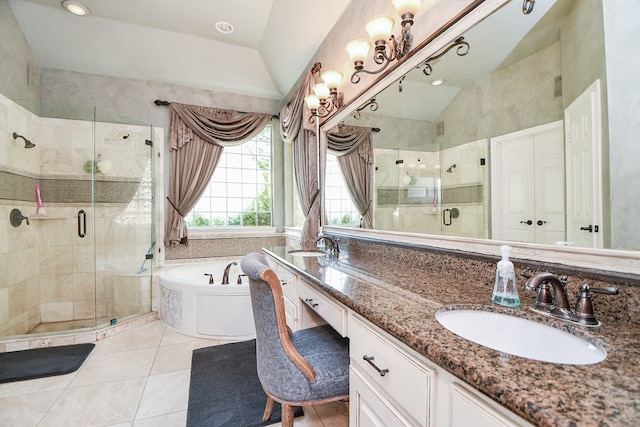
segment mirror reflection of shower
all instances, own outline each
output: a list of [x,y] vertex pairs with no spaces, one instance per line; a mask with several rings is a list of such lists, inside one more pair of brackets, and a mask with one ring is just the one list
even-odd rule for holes
[[456,168],[456,164],[453,164],[447,169],[446,170],[447,173],[452,173],[454,168]]
[[22,138],[25,142],[25,144],[24,148],[27,149],[35,147],[36,145],[27,139],[23,136],[18,134],[15,132],[13,132],[13,139],[15,140],[18,138]]

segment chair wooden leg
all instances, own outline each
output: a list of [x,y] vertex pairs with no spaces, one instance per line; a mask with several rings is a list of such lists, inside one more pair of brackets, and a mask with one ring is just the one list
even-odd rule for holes
[[282,427],[293,427],[294,419],[294,407],[292,406],[281,404],[282,410]]
[[268,397],[265,409],[263,416],[263,422],[265,422],[270,418],[274,405],[274,400],[270,397]]

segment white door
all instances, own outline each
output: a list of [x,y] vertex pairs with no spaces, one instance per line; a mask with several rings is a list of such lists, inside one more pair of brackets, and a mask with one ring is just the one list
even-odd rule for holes
[[603,248],[602,209],[601,129],[600,88],[600,81],[598,79],[565,110],[567,205],[567,240],[573,243],[577,246],[599,248]]
[[564,148],[562,127],[543,132],[534,135],[535,153],[535,212],[534,217],[535,243],[552,244],[565,240],[565,215]]
[[494,239],[551,244],[565,240],[564,148],[562,121],[540,126],[493,138],[491,143],[492,235]]
[[532,136],[523,136],[502,142],[499,146],[501,157],[499,177],[501,188],[499,192],[501,199],[499,211],[502,217],[499,226],[499,238],[504,240],[528,242],[535,242],[535,230],[533,226],[535,209],[534,200],[535,171],[534,166],[534,145]]

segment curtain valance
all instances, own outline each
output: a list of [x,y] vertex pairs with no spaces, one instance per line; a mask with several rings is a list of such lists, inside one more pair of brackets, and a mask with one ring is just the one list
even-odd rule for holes
[[[206,142],[226,146],[238,145],[253,137],[263,130],[271,118],[271,114],[255,113],[245,113],[238,115],[237,111],[182,104],[172,102],[170,106],[171,111],[170,123],[175,126],[175,134],[170,132],[169,146],[170,150],[178,149],[192,140],[194,134]],[[182,127],[178,124],[182,122]]]
[[353,126],[343,126],[334,131],[327,132],[328,148],[329,152],[337,156],[342,156],[348,154],[357,149],[359,154],[365,162],[373,164],[373,157],[372,140],[372,132],[370,128],[357,127]]

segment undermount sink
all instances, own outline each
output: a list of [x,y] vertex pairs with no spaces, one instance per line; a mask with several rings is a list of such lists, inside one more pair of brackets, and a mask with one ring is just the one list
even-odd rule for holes
[[452,310],[442,309],[436,312],[435,317],[442,326],[454,333],[470,341],[501,352],[530,359],[546,362],[561,364],[582,365],[596,364],[604,360],[608,354],[605,349],[584,339],[567,332],[538,322],[507,314],[477,310]]
[[318,257],[326,255],[326,252],[319,250],[292,250],[287,252],[288,255],[306,257]]

